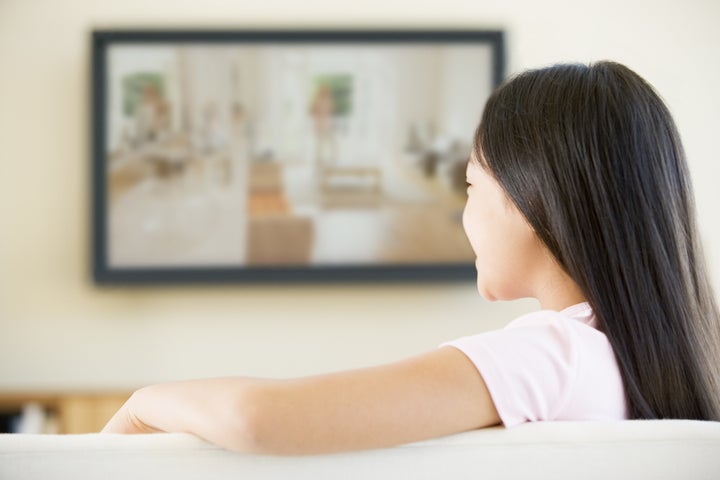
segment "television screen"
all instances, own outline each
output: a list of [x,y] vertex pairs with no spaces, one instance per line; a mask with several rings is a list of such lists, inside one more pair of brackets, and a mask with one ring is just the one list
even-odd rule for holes
[[474,255],[462,229],[462,212],[466,197],[465,168],[485,100],[504,75],[503,34],[495,31],[131,31],[93,31],[93,212],[94,278],[99,283],[152,281],[395,279],[471,279],[474,273]]

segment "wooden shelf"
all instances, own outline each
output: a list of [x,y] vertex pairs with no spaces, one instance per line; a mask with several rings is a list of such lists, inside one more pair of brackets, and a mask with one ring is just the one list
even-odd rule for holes
[[31,403],[39,404],[50,415],[54,415],[58,423],[58,433],[65,434],[92,433],[99,432],[108,421],[130,396],[132,392],[6,392],[0,391],[0,414],[5,415],[21,414],[24,406]]

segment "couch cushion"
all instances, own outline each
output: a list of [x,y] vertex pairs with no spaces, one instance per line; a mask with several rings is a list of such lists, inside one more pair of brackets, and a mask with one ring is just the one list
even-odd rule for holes
[[339,479],[425,479],[450,478],[454,479],[580,479],[720,479],[720,423],[686,420],[634,421],[597,422],[534,422],[508,429],[496,427],[384,449],[328,455],[296,457],[280,457],[240,454],[224,450],[188,434],[115,435],[107,434],[57,435],[0,434],[0,478],[5,479],[177,479]]

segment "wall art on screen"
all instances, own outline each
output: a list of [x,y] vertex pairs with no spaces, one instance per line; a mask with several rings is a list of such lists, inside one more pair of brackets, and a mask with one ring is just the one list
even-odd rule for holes
[[295,31],[283,30],[191,31],[114,31],[93,31],[92,108],[94,279],[99,283],[196,281],[470,279],[474,276],[474,255],[462,229],[462,212],[466,197],[465,168],[484,102],[504,76],[503,34],[498,31]]

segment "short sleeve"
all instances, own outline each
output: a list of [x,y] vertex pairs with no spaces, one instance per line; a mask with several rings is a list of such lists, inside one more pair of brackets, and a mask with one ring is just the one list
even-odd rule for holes
[[574,332],[568,323],[573,321],[549,311],[533,312],[519,318],[509,324],[503,329],[461,338],[441,345],[459,349],[472,361],[485,382],[503,424],[509,427],[529,421],[554,420],[567,401],[577,377],[580,348]]

